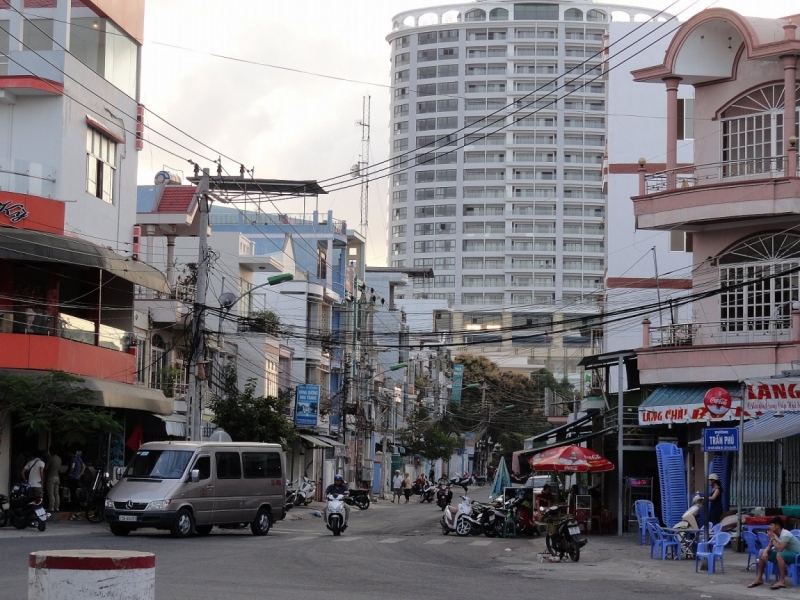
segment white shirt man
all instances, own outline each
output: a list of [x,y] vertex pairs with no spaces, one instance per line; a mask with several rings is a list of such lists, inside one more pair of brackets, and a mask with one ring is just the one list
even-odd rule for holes
[[394,502],[396,498],[399,504],[401,492],[401,487],[403,480],[403,478],[399,471],[396,471],[395,475],[393,479],[393,493],[392,502]]
[[43,498],[44,463],[38,456],[29,462],[25,467],[23,472],[27,479],[28,484],[32,487],[34,498]]

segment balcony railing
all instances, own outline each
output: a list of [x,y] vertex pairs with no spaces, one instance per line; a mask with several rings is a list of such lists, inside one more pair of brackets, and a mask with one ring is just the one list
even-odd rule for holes
[[784,342],[792,340],[791,320],[781,317],[776,319],[763,318],[753,319],[732,319],[718,322],[673,324],[650,328],[650,346],[672,347],[689,346],[697,346],[739,343],[743,344],[765,342]]
[[48,198],[54,198],[57,170],[52,167],[36,163],[14,159],[0,158],[0,191],[32,195]]
[[787,156],[780,156],[711,163],[690,166],[656,172],[645,176],[645,194],[651,194],[665,191],[669,189],[670,181],[674,180],[674,188],[678,189],[724,182],[731,182],[761,179],[768,179],[800,175],[800,168],[796,174],[787,174]]
[[135,292],[135,300],[177,300],[187,304],[193,303],[196,295],[196,286],[188,285],[175,285],[170,293],[158,292],[141,286],[137,286]]
[[39,309],[27,309],[23,311],[6,311],[0,312],[0,333],[9,333],[58,337],[86,344],[127,353],[135,336],[131,333],[106,325],[100,325],[98,329],[95,322],[62,313],[56,316],[50,315]]

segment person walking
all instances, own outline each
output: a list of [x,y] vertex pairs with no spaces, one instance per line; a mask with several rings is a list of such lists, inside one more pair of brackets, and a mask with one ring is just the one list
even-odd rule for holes
[[409,503],[412,490],[412,483],[409,474],[405,472],[402,482],[401,486],[405,497],[405,504]]
[[[80,503],[78,497],[78,489],[80,486],[80,480],[85,470],[85,465],[78,451],[69,451],[69,458],[70,462],[67,477],[67,483],[70,494],[70,506],[73,511],[80,511]],[[78,519],[81,517],[78,515]]]
[[45,488],[47,495],[47,503],[49,512],[60,512],[60,474],[62,466],[62,461],[59,455],[55,452],[55,447],[51,446],[49,455],[45,463]]
[[401,489],[403,481],[403,477],[401,475],[400,470],[396,470],[394,475],[393,482],[393,494],[391,502],[394,503],[396,498],[398,503],[400,503]]
[[45,464],[41,458],[41,453],[36,452],[33,459],[26,465],[23,471],[23,475],[27,482],[31,487],[31,493],[35,499],[43,499],[43,493],[44,471]]

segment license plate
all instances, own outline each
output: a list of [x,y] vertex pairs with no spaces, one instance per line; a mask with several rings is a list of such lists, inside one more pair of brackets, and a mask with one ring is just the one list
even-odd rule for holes
[[137,516],[121,515],[119,517],[119,521],[128,522],[136,522],[137,520]]
[[579,527],[575,526],[567,528],[571,536],[572,535],[580,535],[580,531]]
[[9,503],[5,503],[2,505],[2,509],[4,510],[8,510],[10,509],[10,505]]
[[38,508],[35,510],[35,514],[39,517],[44,517],[46,516],[46,512],[45,510],[41,508]]

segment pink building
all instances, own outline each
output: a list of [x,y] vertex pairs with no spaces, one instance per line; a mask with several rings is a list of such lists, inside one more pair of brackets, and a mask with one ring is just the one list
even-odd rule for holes
[[[716,8],[701,12],[681,26],[668,47],[663,64],[634,71],[636,81],[662,85],[667,96],[666,169],[656,170],[640,160],[640,194],[632,198],[637,229],[668,231],[694,251],[690,320],[652,328],[645,322],[642,345],[637,354],[645,400],[640,408],[640,424],[673,428],[672,424],[689,423],[666,434],[687,442],[696,439],[708,416],[701,406],[705,391],[718,385],[734,392],[734,409],[721,419],[738,419],[738,383],[745,378],[773,376],[800,368],[800,181],[798,170],[798,57],[800,53],[800,14],[779,19],[746,18],[731,10]],[[758,434],[772,417],[763,418],[748,425],[744,502],[791,504],[800,502],[800,486],[788,483],[800,480],[800,435],[800,417],[773,421],[768,438]],[[691,166],[677,164],[677,143],[686,119],[677,89],[685,85],[695,86],[694,116],[695,160]],[[754,498],[755,482],[774,482]],[[703,489],[704,481],[689,482],[691,489]],[[787,476],[777,477],[781,467]]]

